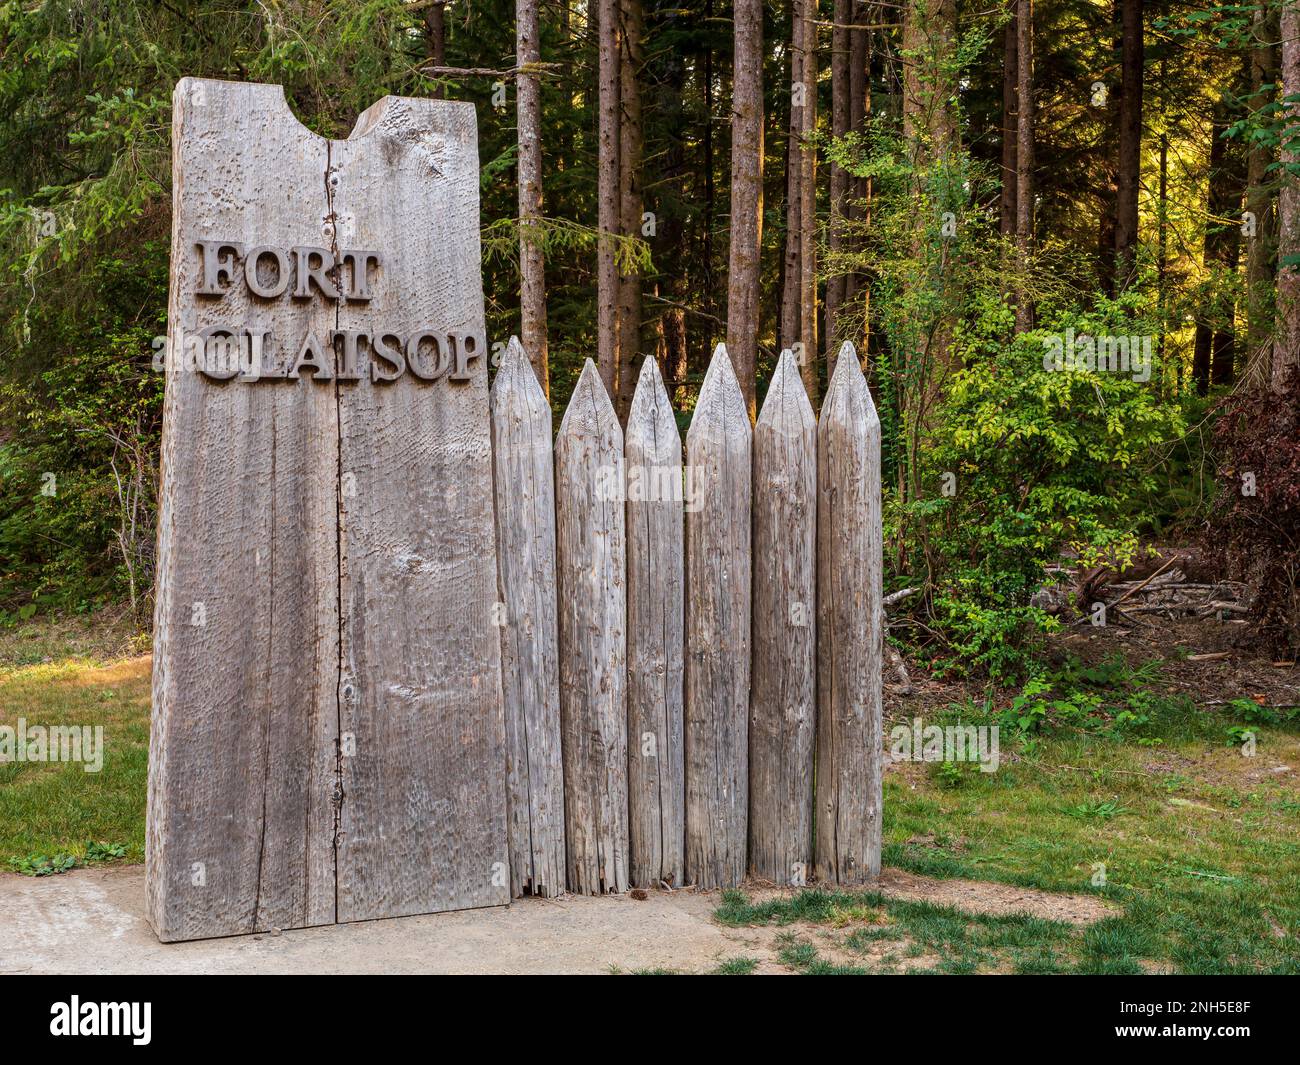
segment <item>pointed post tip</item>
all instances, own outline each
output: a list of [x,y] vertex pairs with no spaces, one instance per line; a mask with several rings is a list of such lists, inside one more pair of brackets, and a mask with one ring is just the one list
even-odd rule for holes
[[508,340],[505,351],[502,355],[492,385],[492,390],[496,392],[511,387],[519,387],[530,393],[535,392],[541,394],[544,399],[545,394],[531,361],[518,337],[512,335]]
[[784,348],[779,357],[758,417],[759,422],[770,422],[776,419],[780,409],[790,400],[796,404],[800,416],[815,421],[811,405],[796,356],[791,348]]
[[[642,362],[638,377],[638,390],[642,381],[653,382],[657,381],[662,388],[662,376],[656,358],[647,356]],[[653,387],[649,383],[646,387]]]
[[565,414],[566,421],[570,412],[573,411],[581,397],[588,397],[595,403],[601,416],[605,415],[607,407],[609,413],[613,414],[613,404],[595,363],[589,356],[584,362],[583,368],[576,383]]

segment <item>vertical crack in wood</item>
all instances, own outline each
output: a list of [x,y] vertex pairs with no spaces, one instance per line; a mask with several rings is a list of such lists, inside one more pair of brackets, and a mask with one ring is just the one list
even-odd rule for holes
[[[275,528],[277,496],[275,492],[276,476],[276,427],[273,411],[271,417],[271,470],[270,475],[271,497],[270,527],[273,534],[269,539],[269,608],[267,650],[267,661],[264,683],[269,691],[271,680],[274,642],[275,602]],[[271,713],[264,714],[262,742],[263,754],[261,826],[259,842],[252,924],[250,931],[258,931],[267,826],[267,794],[270,782],[270,743]]]
[[[343,416],[337,348],[332,334],[329,340],[334,361],[332,382],[335,404],[336,467],[336,604],[337,654],[335,696],[336,724],[334,740],[335,748],[335,777],[333,793],[334,819],[332,845],[334,864],[334,922],[339,920],[339,844],[344,797],[343,736],[343,693],[345,671],[344,554],[346,516],[343,493]],[[332,183],[332,141],[327,141],[324,180],[326,223],[329,227],[330,245],[334,264],[331,269],[336,293],[341,293],[341,269]],[[336,301],[334,314],[336,331],[340,324],[340,303]]]

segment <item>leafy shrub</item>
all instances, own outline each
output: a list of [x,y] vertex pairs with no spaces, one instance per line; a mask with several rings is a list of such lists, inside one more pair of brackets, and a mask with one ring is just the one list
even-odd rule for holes
[[1061,312],[1038,329],[1010,339],[1000,334],[1002,310],[990,308],[994,322],[977,321],[959,330],[954,340],[965,367],[953,374],[928,443],[929,491],[915,502],[896,508],[897,531],[911,555],[921,555],[932,578],[932,615],[956,656],[939,664],[986,671],[997,680],[1011,680],[1026,673],[1034,636],[1053,625],[1046,613],[1030,604],[1034,595],[1049,579],[1049,567],[1069,555],[1083,567],[1127,564],[1138,550],[1137,532],[1154,482],[1145,462],[1154,447],[1184,431],[1180,408],[1160,395],[1158,360],[1150,381],[1134,380],[1132,374],[1045,369],[1043,356],[1052,340],[1072,330],[1075,335],[1137,335],[1149,328],[1129,307],[1106,302],[1094,313]]

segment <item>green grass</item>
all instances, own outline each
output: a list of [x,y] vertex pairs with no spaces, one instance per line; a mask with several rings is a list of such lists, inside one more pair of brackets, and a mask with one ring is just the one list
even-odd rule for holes
[[21,716],[28,725],[103,725],[103,769],[87,773],[80,763],[0,762],[0,869],[13,869],[35,875],[65,870],[68,858],[77,864],[123,858],[128,861],[143,861],[150,694],[150,666],[148,656],[120,657],[133,649],[130,638],[119,626],[68,622],[6,630],[0,638],[0,724],[14,727]]
[[[714,915],[724,925],[788,925],[800,930],[781,932],[776,942],[778,961],[798,972],[811,975],[846,975],[901,972],[974,972],[995,970],[1060,971],[1055,952],[1067,947],[1078,931],[1069,924],[1020,914],[1002,915],[969,914],[953,907],[893,899],[875,892],[825,891],[812,889],[755,904],[740,890],[724,892],[723,903]],[[936,958],[935,964],[918,968],[901,963],[906,958]],[[822,955],[822,948],[831,948],[850,960],[830,961]],[[845,915],[857,915],[869,924],[852,927],[845,922]],[[889,948],[877,962],[863,957],[881,946]],[[820,935],[821,946],[805,934],[811,927]]]
[[[923,875],[997,881],[1049,891],[1096,894],[1114,902],[1120,912],[1087,928],[1023,918],[992,918],[863,894],[811,891],[755,906],[731,892],[716,916],[730,924],[803,924],[825,934],[837,927],[836,909],[880,908],[888,915],[887,927],[865,926],[834,942],[835,952],[853,954],[891,940],[939,960],[928,971],[1057,973],[1300,973],[1300,804],[1295,800],[1300,743],[1293,726],[1255,726],[1258,753],[1251,759],[1221,741],[1237,707],[1216,713],[1153,699],[1143,743],[1066,727],[1031,739],[1017,751],[1004,735],[1001,768],[995,774],[963,773],[957,784],[916,768],[886,776],[883,863]],[[893,971],[893,964],[834,966],[821,957],[826,948],[805,937],[782,948],[785,963],[798,972]],[[978,709],[968,704],[959,710],[964,723],[981,723]]]
[[714,975],[752,975],[759,964],[758,959],[742,956],[723,960],[714,971]]

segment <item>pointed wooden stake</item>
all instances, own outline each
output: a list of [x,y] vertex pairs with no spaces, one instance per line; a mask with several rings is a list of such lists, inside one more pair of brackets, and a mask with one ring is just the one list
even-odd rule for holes
[[750,680],[751,570],[751,428],[745,401],[724,345],[718,345],[704,380],[687,436],[688,480],[692,490],[687,500],[687,653],[685,714],[686,734],[686,880],[703,888],[733,887],[745,876],[748,827],[748,719]]
[[682,448],[680,435],[656,360],[644,359],[626,426],[628,597],[627,649],[628,661],[629,805],[632,886],[648,887],[663,881],[675,886],[683,883],[684,839],[684,761],[683,706],[684,639],[684,552]]
[[816,565],[817,423],[792,351],[782,352],[754,431],[753,446],[753,685],[749,740],[750,766],[750,870],[753,875],[780,884],[805,885],[812,875],[813,785],[816,701]]
[[491,388],[491,407],[501,605],[500,623],[507,752],[507,787],[512,896],[562,894],[565,886],[564,798],[561,757],[556,596],[555,504],[551,409],[519,340],[512,336]]
[[880,423],[853,345],[846,341],[840,348],[818,426],[818,512],[817,517],[819,669],[816,789],[816,864],[818,879],[841,883],[857,883],[879,874],[881,840],[882,652],[882,535],[881,530]]
[[561,702],[569,888],[576,893],[591,894],[626,891],[628,884],[628,790],[627,786],[625,518],[623,500],[623,435],[612,404],[594,363],[588,358],[564,416],[555,445]]

